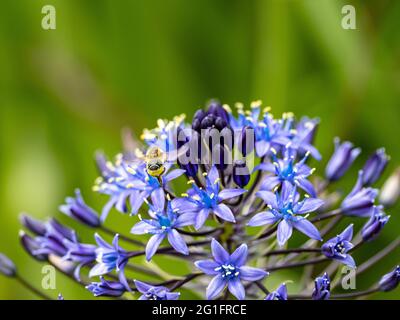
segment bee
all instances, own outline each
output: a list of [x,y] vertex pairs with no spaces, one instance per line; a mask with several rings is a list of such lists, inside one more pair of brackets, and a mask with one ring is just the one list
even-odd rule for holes
[[147,173],[151,176],[156,177],[159,179],[161,175],[165,172],[166,169],[164,165],[166,161],[166,154],[159,148],[155,146],[148,148],[145,157],[146,169]]

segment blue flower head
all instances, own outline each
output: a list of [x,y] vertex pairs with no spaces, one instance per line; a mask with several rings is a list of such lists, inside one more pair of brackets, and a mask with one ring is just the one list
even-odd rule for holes
[[312,299],[315,300],[328,300],[330,296],[330,279],[327,273],[324,273],[322,277],[317,277],[314,282],[315,286],[312,295]]
[[268,210],[256,214],[248,223],[249,226],[259,226],[278,223],[277,237],[278,243],[281,246],[285,244],[287,240],[291,237],[293,228],[294,228],[311,238],[317,240],[321,240],[320,234],[317,228],[302,215],[316,210],[323,205],[323,201],[316,198],[306,198],[299,202],[299,195],[296,190],[296,187],[291,185],[289,182],[284,182],[280,192],[273,193],[268,191],[261,191],[257,192],[257,196],[261,198],[268,206]]
[[208,285],[206,295],[209,300],[213,299],[219,295],[223,289],[227,286],[229,291],[239,300],[243,300],[245,297],[245,290],[241,281],[257,281],[262,279],[269,274],[261,269],[245,266],[247,260],[248,250],[247,245],[244,244],[239,247],[230,255],[222,246],[219,242],[213,239],[211,243],[211,249],[214,260],[201,260],[195,262],[196,267],[208,275],[213,275],[214,277]]
[[314,172],[314,169],[309,168],[305,163],[310,154],[308,151],[300,161],[296,162],[296,151],[290,148],[284,148],[282,152],[284,155],[283,159],[277,158],[277,151],[273,148],[271,148],[272,158],[272,162],[264,163],[260,164],[257,168],[272,173],[272,175],[267,176],[263,181],[260,189],[270,191],[278,187],[283,181],[287,181],[294,185],[296,185],[312,197],[316,197],[316,193],[313,184],[306,179]]
[[153,205],[149,204],[150,209],[149,212],[151,219],[142,219],[131,229],[131,233],[136,234],[150,234],[152,235],[146,247],[146,259],[149,261],[153,257],[162,241],[167,238],[172,247],[177,251],[185,255],[189,253],[188,248],[183,238],[176,229],[193,224],[194,214],[190,212],[186,213],[178,214],[179,210],[180,209],[174,208],[174,201],[168,201],[165,209],[165,199],[163,195],[161,198],[154,198]]
[[124,269],[129,259],[129,253],[119,246],[118,242],[119,238],[119,234],[116,234],[111,245],[104,241],[96,232],[95,237],[98,246],[95,251],[97,264],[91,269],[89,273],[89,277],[99,276],[102,275],[107,274],[114,270],[118,273],[119,277],[119,281],[125,286],[128,291],[130,288],[124,274]]
[[324,243],[321,248],[324,255],[329,258],[334,259],[354,269],[356,265],[354,260],[348,252],[353,248],[353,244],[350,242],[353,236],[353,224],[351,224],[340,234]]
[[225,204],[221,202],[239,196],[246,192],[246,190],[237,188],[238,189],[224,189],[220,192],[220,177],[217,169],[214,165],[205,176],[206,185],[205,188],[200,187],[193,183],[192,188],[185,194],[183,198],[176,199],[176,203],[180,212],[195,212],[194,221],[194,225],[196,229],[201,228],[204,224],[210,213],[213,213],[223,220],[230,222],[235,222],[235,218],[230,208]]
[[151,197],[160,197],[164,192],[164,188],[167,188],[169,183],[173,180],[184,174],[185,170],[179,169],[174,169],[168,172],[172,168],[172,164],[165,164],[165,173],[158,179],[148,174],[146,170],[146,165],[144,161],[140,160],[130,163],[126,162],[121,155],[115,165],[108,163],[108,168],[107,175],[98,179],[94,188],[95,191],[109,195],[110,199],[104,207],[101,216],[101,221],[105,220],[111,208],[115,207],[119,212],[126,213],[129,211],[128,204],[129,201],[131,214],[137,214],[144,202],[144,199]]

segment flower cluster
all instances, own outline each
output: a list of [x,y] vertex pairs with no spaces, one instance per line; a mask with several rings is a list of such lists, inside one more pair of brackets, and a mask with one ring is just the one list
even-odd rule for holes
[[[254,101],[247,111],[242,104],[236,104],[236,113],[227,105],[212,100],[205,109],[198,110],[189,124],[182,115],[170,120],[158,120],[156,128],[144,130],[141,142],[135,140],[136,151],[119,154],[112,163],[99,153],[96,159],[100,175],[92,189],[107,199],[99,213],[85,202],[79,189],[58,208],[62,213],[89,228],[95,229],[92,243],[82,242],[76,231],[53,218],[43,222],[25,214],[21,215],[21,243],[26,252],[39,261],[46,261],[75,280],[94,295],[124,299],[134,297],[143,300],[174,300],[184,296],[180,289],[184,288],[196,296],[211,299],[222,298],[278,300],[299,299],[325,300],[330,298],[353,297],[396,289],[400,280],[399,267],[378,279],[371,288],[341,295],[336,281],[342,265],[353,268],[362,263],[353,255],[358,248],[366,246],[380,235],[390,217],[384,213],[400,196],[400,180],[398,171],[384,184],[379,203],[377,184],[390,159],[382,148],[373,153],[359,172],[352,190],[341,192],[334,186],[352,167],[361,151],[350,142],[334,139],[335,148],[325,168],[312,167],[323,158],[313,143],[320,119],[301,118],[298,122],[292,112],[275,119],[268,107],[263,109],[261,101]],[[319,263],[320,268],[310,269],[302,276],[305,281],[299,292],[293,292],[290,280],[271,290],[264,280],[288,268],[302,268]],[[130,214],[130,233],[123,230],[114,231],[106,223],[107,215],[117,212]],[[0,254],[0,274],[14,278],[33,289],[7,256]],[[399,246],[398,238],[363,264],[358,272],[363,272]],[[157,258],[162,255],[174,260],[176,271],[165,271]],[[356,231],[352,220],[365,219],[365,225]],[[43,298],[49,298],[38,290],[33,290]],[[191,269],[189,274],[181,274],[183,269]]]

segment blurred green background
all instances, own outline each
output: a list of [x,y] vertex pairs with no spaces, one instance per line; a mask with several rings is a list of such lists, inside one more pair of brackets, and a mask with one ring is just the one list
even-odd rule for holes
[[[363,153],[343,184],[344,190],[349,190],[355,178],[356,171],[375,148],[385,146],[392,158],[386,177],[400,161],[399,135],[400,99],[400,1],[378,0],[299,0],[287,1],[191,0],[114,1],[108,0],[16,0],[2,3],[0,14],[0,201],[0,250],[14,259],[22,273],[39,287],[41,280],[41,265],[32,260],[18,245],[18,213],[26,211],[41,219],[55,214],[63,221],[69,221],[58,213],[57,206],[79,185],[88,202],[100,208],[105,199],[90,192],[96,173],[93,161],[94,151],[101,149],[111,156],[121,150],[120,133],[122,127],[130,127],[138,135],[144,127],[152,127],[158,117],[169,118],[178,113],[186,113],[190,118],[194,110],[213,97],[231,105],[238,100],[248,104],[251,100],[262,99],[278,116],[284,111],[292,111],[299,115],[319,116],[322,122],[317,140],[317,144],[326,161],[332,150],[332,140],[335,135],[352,141],[363,148]],[[370,256],[398,234],[400,220],[397,207],[390,210],[392,219],[379,240],[356,255],[356,260]],[[399,251],[357,279],[357,287],[362,290],[400,261]],[[61,275],[57,279],[57,289],[49,292],[53,297],[62,292],[65,298],[92,298],[90,294]],[[35,297],[11,280],[0,277],[0,299],[26,299]],[[53,4],[57,11],[57,30],[41,29],[41,9],[44,4]],[[341,9],[347,3],[356,7],[357,30],[344,30],[341,26]],[[133,221],[114,213],[110,223],[127,232]],[[400,298],[398,291],[373,298]],[[297,277],[295,271],[284,277]],[[90,232],[82,237],[89,242]]]

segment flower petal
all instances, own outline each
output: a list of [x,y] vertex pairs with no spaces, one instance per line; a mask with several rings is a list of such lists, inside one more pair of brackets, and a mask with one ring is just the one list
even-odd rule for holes
[[277,236],[278,244],[282,247],[291,236],[292,234],[292,225],[285,220],[282,220],[278,225]]
[[215,183],[219,177],[218,168],[217,170],[216,166],[212,166],[212,167],[209,171],[207,175],[207,176],[209,179],[211,183]]
[[267,176],[263,181],[260,187],[261,190],[264,190],[269,191],[274,189],[280,182],[280,178],[276,176]]
[[133,226],[130,232],[133,234],[141,235],[142,234],[146,234],[147,232],[151,227],[149,224],[144,221],[140,221],[135,225]]
[[340,235],[343,239],[344,240],[351,241],[351,240],[353,236],[353,224],[350,224]]
[[216,207],[213,210],[214,213],[222,219],[231,222],[235,222],[235,218],[230,208],[226,205],[221,203]]
[[219,264],[212,260],[199,260],[194,263],[197,268],[198,268],[206,274],[211,275],[215,275],[219,273],[220,272],[214,270],[219,267]]
[[237,188],[235,189],[225,189],[221,191],[218,195],[218,197],[220,200],[224,200],[236,197],[241,195],[247,191],[247,190]]
[[168,233],[168,240],[172,247],[177,251],[185,255],[187,255],[189,252],[188,248],[184,240],[180,234],[174,229],[173,229],[169,232]]
[[192,225],[195,223],[195,219],[197,214],[194,212],[189,212],[179,215],[175,222],[175,227],[179,227],[178,228],[186,226]]
[[247,281],[257,281],[262,279],[266,276],[269,275],[267,274],[269,273],[264,270],[257,268],[247,266],[243,266],[241,267],[240,268],[240,278]]
[[259,191],[255,194],[259,197],[268,205],[270,205],[274,208],[276,208],[278,207],[277,202],[276,195],[273,193],[269,191]]
[[206,290],[206,295],[208,300],[211,300],[218,296],[224,288],[226,284],[226,282],[222,277],[221,275],[218,275],[214,277],[209,284]]
[[268,211],[264,211],[257,214],[252,218],[250,220],[247,224],[249,226],[254,226],[252,227],[260,226],[268,224],[272,224],[279,220],[272,212]]
[[238,277],[228,281],[228,288],[231,293],[239,300],[244,300],[245,296],[245,290],[243,285]]
[[297,179],[296,180],[296,185],[302,189],[308,194],[312,197],[314,198],[317,196],[316,193],[315,189],[312,183],[308,180],[304,178],[299,178]]
[[142,293],[147,293],[148,290],[152,288],[152,286],[146,283],[136,280],[134,280],[135,286],[138,291]]
[[246,244],[243,244],[237,248],[230,256],[230,263],[238,267],[240,267],[244,265],[247,259],[248,252],[248,248]]
[[212,239],[211,246],[212,255],[213,255],[215,261],[220,264],[224,264],[228,261],[229,261],[230,256],[229,254],[216,239]]
[[204,224],[209,215],[210,209],[206,208],[204,208],[197,213],[195,221],[195,225],[194,225],[196,230],[200,229]]
[[158,212],[162,212],[164,211],[165,201],[165,194],[163,188],[156,188],[151,194],[152,204],[154,211]]
[[256,149],[257,156],[261,157],[265,155],[268,151],[270,147],[270,143],[266,141],[262,140],[261,141],[257,141],[255,145]]
[[320,234],[318,230],[311,222],[304,218],[300,218],[300,219],[294,222],[293,223],[293,227],[295,228],[306,235],[312,239],[318,240],[321,241],[322,239]]
[[150,261],[152,257],[156,252],[159,246],[163,240],[165,236],[165,233],[161,233],[159,234],[153,235],[149,240],[146,247],[146,257],[147,261]]
[[337,259],[338,260],[344,264],[352,268],[356,268],[356,264],[352,256],[351,256],[347,254],[345,257]]
[[176,169],[174,170],[173,170],[166,175],[165,176],[163,179],[166,183],[167,182],[171,181],[179,177],[186,172],[182,169]]
[[302,214],[311,212],[315,211],[319,208],[324,204],[324,201],[320,199],[314,198],[305,198],[307,199],[303,200],[299,207],[295,210],[297,214]]

